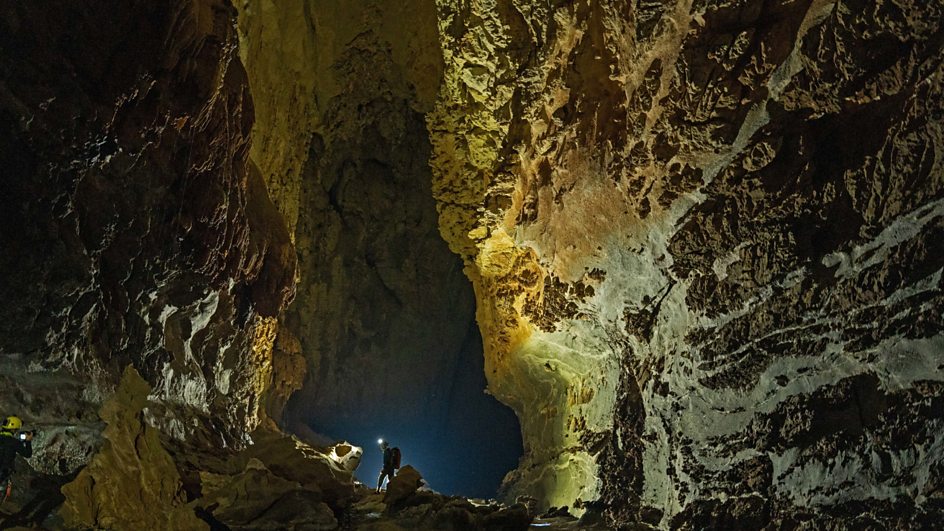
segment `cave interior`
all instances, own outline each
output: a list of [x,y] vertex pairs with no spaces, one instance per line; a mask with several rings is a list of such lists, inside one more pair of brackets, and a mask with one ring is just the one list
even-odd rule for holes
[[[641,529],[935,529],[944,509],[944,3],[919,0],[415,0],[51,0],[0,4],[0,415],[21,418],[24,426],[0,431],[0,473],[12,479],[0,506],[0,527],[56,529]],[[401,449],[404,463],[380,493],[374,491],[382,463],[379,437]]]

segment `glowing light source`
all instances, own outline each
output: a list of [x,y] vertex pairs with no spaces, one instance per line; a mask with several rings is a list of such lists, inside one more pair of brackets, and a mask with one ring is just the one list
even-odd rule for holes
[[381,438],[377,440],[378,444],[382,444],[384,442],[382,438]]

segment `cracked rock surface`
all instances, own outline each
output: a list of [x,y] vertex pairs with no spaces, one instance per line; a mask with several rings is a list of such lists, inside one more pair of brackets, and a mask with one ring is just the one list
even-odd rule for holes
[[[247,434],[266,418],[262,405],[270,382],[272,348],[279,315],[294,293],[295,255],[282,217],[269,199],[263,180],[247,166],[253,111],[245,74],[236,53],[235,10],[225,2],[200,1],[9,4],[0,9],[0,162],[6,206],[0,210],[0,297],[0,354],[3,414],[15,413],[38,432],[32,467],[45,475],[71,476],[101,449],[103,424],[95,412],[112,396],[126,367],[134,367],[150,388],[145,429],[157,429],[167,441],[230,451],[249,442]],[[162,490],[161,498],[176,496],[172,490]]]
[[[124,366],[130,362],[154,387],[154,396],[182,423],[172,429],[185,436],[216,420],[212,430],[237,443],[244,424],[254,423],[268,368],[275,318],[293,294],[294,258],[284,227],[261,182],[245,170],[252,107],[241,66],[235,56],[230,8],[211,2],[176,2],[146,7],[132,5],[107,15],[116,22],[100,32],[101,12],[58,5],[21,5],[4,9],[3,27],[3,176],[11,207],[3,209],[3,247],[12,251],[3,255],[4,360],[12,369],[4,372],[4,411],[16,411],[35,424],[53,416],[81,421],[82,411],[113,389]],[[31,403],[30,390],[51,386],[69,390],[78,400]]]

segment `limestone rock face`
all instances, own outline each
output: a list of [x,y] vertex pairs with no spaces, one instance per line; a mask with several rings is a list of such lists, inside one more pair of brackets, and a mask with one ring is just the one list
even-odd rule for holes
[[119,387],[102,408],[101,417],[108,425],[104,432],[105,444],[74,481],[61,488],[65,501],[60,513],[66,526],[70,528],[135,529],[209,529],[186,505],[187,499],[174,461],[162,445],[157,430],[145,424],[143,412],[151,389],[135,370],[129,367],[125,372]]
[[[0,11],[0,278],[0,412],[16,412],[40,432],[33,467],[62,477],[90,463],[67,488],[63,517],[73,525],[142,528],[333,526],[354,497],[352,457],[325,454],[274,430],[272,419],[324,426],[362,426],[392,410],[433,422],[448,415],[457,352],[469,351],[472,313],[482,334],[490,391],[517,412],[527,454],[503,486],[506,498],[538,499],[538,507],[602,508],[610,525],[691,528],[915,528],[935,526],[944,512],[944,252],[944,6],[922,0],[683,0],[637,1],[430,0],[426,1],[197,0],[74,2],[7,2]],[[412,490],[389,525],[528,526],[525,508],[485,509]],[[132,501],[122,510],[114,501],[127,488]],[[422,388],[422,407],[407,408]]]
[[[195,460],[190,463],[189,468],[199,470],[199,497],[190,503],[190,507],[208,522],[221,523],[232,529],[337,529],[338,523],[335,516],[349,506],[354,495],[353,477],[342,460],[334,460],[337,449],[331,454],[326,455],[290,436],[265,429],[252,433],[253,445],[221,462]],[[349,448],[352,453],[359,449]]]
[[[298,432],[314,430],[337,437],[406,436],[395,432],[403,426],[426,426],[430,432],[454,433],[455,440],[469,435],[450,425],[459,374],[465,370],[464,357],[482,355],[474,322],[474,297],[460,260],[442,240],[431,181],[429,132],[423,115],[433,108],[443,71],[435,6],[432,2],[332,2],[252,0],[238,2],[240,45],[257,109],[251,158],[259,166],[276,203],[293,228],[299,263],[298,295],[283,319],[277,349],[288,332],[295,337],[307,370],[274,371],[276,383],[286,389],[301,388],[284,407],[283,423]],[[479,393],[480,401],[498,409],[493,399]]]
[[942,186],[942,7],[932,2],[785,1],[573,2],[480,1],[458,4],[437,1],[446,71],[436,108],[427,116],[441,229],[452,249],[463,257],[475,288],[491,390],[519,413],[525,438],[527,459],[506,485],[509,494],[533,494],[546,505],[574,505],[601,497],[616,525],[642,521],[655,525],[693,528],[842,523],[899,527],[926,525],[942,512],[941,392],[944,385],[941,276]]
[[42,427],[43,443],[33,465],[55,473],[71,472],[93,453],[100,429],[94,411],[112,393],[125,366],[132,365],[153,387],[149,422],[176,438],[200,439],[212,445],[240,445],[261,416],[261,397],[269,383],[277,316],[293,296],[295,255],[283,220],[269,199],[260,175],[246,170],[253,110],[245,75],[236,53],[235,12],[226,2],[211,0],[165,2],[15,3],[0,9],[0,164],[6,205],[0,213],[0,291],[1,385],[0,410],[19,413],[29,425]]

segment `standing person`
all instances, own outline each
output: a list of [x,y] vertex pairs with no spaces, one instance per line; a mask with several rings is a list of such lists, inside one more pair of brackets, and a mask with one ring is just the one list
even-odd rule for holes
[[17,454],[29,458],[32,454],[32,447],[31,442],[33,438],[33,432],[19,432],[23,422],[17,416],[10,416],[5,418],[0,429],[0,489],[5,489],[0,496],[0,500],[5,501],[10,494],[12,486],[11,478],[13,473],[15,459]]
[[379,443],[383,453],[383,466],[379,478],[376,492],[380,494],[385,479],[392,480],[395,474],[396,468],[399,468],[399,448],[390,448],[388,442],[381,439]]

